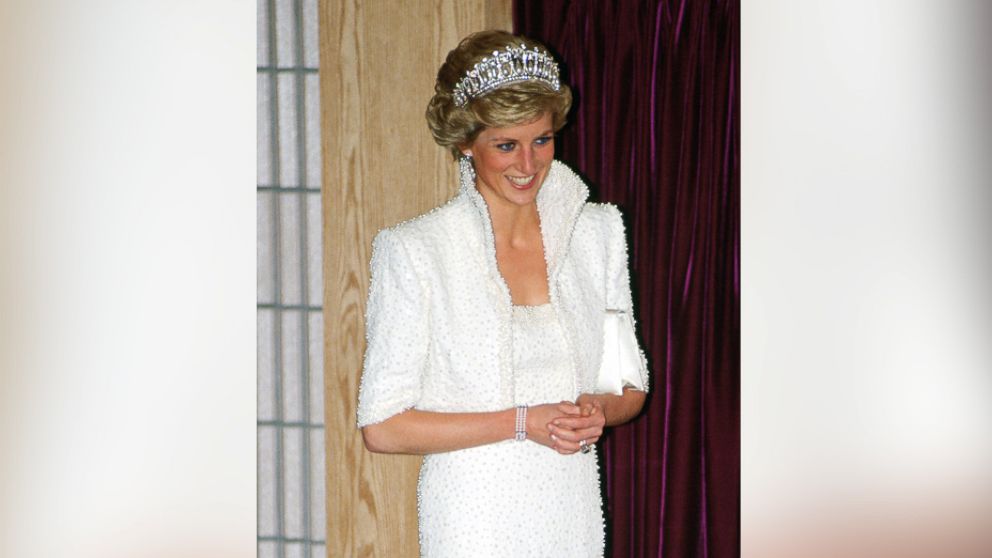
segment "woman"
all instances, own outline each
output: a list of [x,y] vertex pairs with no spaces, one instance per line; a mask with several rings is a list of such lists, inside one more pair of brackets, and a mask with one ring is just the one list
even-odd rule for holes
[[571,104],[571,90],[559,82],[557,64],[539,43],[496,30],[470,35],[451,51],[438,73],[434,95],[427,109],[427,121],[437,143],[451,150],[461,167],[460,193],[443,207],[379,233],[373,244],[372,277],[367,308],[367,347],[359,398],[358,423],[370,451],[425,455],[418,486],[421,554],[425,556],[602,556],[604,541],[597,458],[590,449],[606,427],[628,421],[641,410],[646,393],[627,389],[621,396],[592,394],[603,351],[603,322],[605,309],[631,310],[625,239],[620,215],[613,206],[587,203],[588,189],[576,175],[554,159],[554,134],[562,127]]

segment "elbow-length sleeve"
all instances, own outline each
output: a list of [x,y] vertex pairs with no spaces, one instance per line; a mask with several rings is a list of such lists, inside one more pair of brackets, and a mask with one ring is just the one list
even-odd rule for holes
[[371,262],[371,278],[366,310],[366,349],[358,400],[357,421],[359,427],[377,423],[415,406],[420,397],[422,376],[427,360],[429,342],[428,329],[429,318],[427,290],[417,274],[414,262],[398,234],[389,230],[383,230],[374,238]]
[[[633,309],[633,304],[630,281],[628,254],[628,246],[622,217],[616,206],[608,205],[610,209],[608,244],[607,283],[606,295],[607,299],[607,308],[621,310],[629,316],[636,335],[638,329]],[[645,354],[638,335],[638,351],[640,358],[640,373],[645,392],[649,391],[649,382],[650,376]]]

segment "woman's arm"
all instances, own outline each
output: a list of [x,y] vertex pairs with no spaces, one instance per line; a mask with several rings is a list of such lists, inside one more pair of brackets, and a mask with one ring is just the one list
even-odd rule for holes
[[606,426],[614,426],[628,422],[638,415],[642,408],[646,398],[646,392],[625,388],[622,396],[610,394],[584,394],[579,397],[576,403],[580,406],[587,403],[598,402],[602,407]]
[[[608,236],[609,244],[607,263],[607,284],[606,307],[612,309],[622,309],[632,317],[634,312],[631,292],[627,242],[623,220],[618,209],[611,205],[605,205],[610,213],[612,222]],[[622,395],[602,394],[582,394],[577,400],[578,404],[597,402],[601,404],[606,418],[606,426],[614,426],[628,422],[640,413],[646,398],[646,391],[624,388]],[[640,375],[645,390],[649,384],[649,375],[642,351]]]
[[622,396],[607,394],[583,394],[576,401],[578,412],[570,411],[569,416],[553,419],[549,430],[555,443],[554,448],[561,453],[573,453],[582,449],[579,443],[582,439],[588,444],[597,443],[605,426],[613,426],[627,422],[633,418],[640,412],[646,398],[646,392],[626,389]]
[[[484,445],[515,438],[516,408],[501,411],[468,413],[448,413],[423,411],[411,409],[395,415],[379,423],[366,425],[361,429],[365,445],[372,453],[427,454],[451,451]],[[555,440],[550,437],[549,425],[555,419],[567,416],[566,411],[577,411],[577,407],[570,403],[539,405],[527,408],[527,439],[549,447],[554,447]],[[561,404],[570,407],[558,409]]]

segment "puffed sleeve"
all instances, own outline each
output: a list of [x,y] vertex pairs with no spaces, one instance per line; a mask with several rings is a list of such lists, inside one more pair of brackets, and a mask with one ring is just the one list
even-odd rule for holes
[[366,336],[367,344],[359,393],[357,419],[359,427],[377,423],[415,406],[420,397],[422,374],[426,365],[429,342],[428,333],[429,316],[427,290],[417,275],[415,266],[399,235],[393,231],[383,230],[374,238],[371,262],[371,279],[366,310]]
[[[610,214],[609,219],[607,278],[607,308],[623,311],[628,314],[636,334],[637,326],[634,314],[630,282],[627,240],[622,217],[619,211],[615,206],[607,205]],[[638,336],[638,352],[640,356],[640,373],[643,383],[645,393],[649,388],[649,371],[646,358]]]

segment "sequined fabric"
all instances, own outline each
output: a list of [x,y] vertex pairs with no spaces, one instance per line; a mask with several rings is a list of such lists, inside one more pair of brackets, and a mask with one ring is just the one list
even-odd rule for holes
[[[358,427],[374,424],[411,408],[437,412],[503,411],[518,402],[561,401],[592,390],[603,352],[603,312],[608,308],[631,311],[626,239],[620,213],[613,205],[588,203],[588,189],[574,172],[555,160],[536,198],[548,272],[550,306],[545,309],[556,318],[547,323],[541,315],[520,318],[529,311],[515,308],[496,262],[494,236],[486,203],[475,188],[471,165],[462,165],[460,193],[448,203],[421,216],[380,231],[373,243],[370,290],[366,310],[366,349],[357,410]],[[425,556],[595,556],[601,552],[603,535],[595,453],[563,456],[534,443],[509,441],[425,458],[420,488],[421,531]],[[504,553],[485,549],[505,549],[510,540],[536,541],[533,553],[523,547]],[[464,516],[474,516],[472,530],[484,524],[499,527],[465,537]],[[539,332],[518,336],[532,320],[544,324]],[[568,535],[539,533],[558,530]],[[543,376],[532,378],[527,369]]]
[[[424,557],[594,557],[602,555],[604,533],[596,453],[564,455],[530,441],[511,441],[447,453],[426,456],[422,467],[418,493],[421,551]],[[574,375],[564,336],[551,304],[534,307],[513,307],[512,325],[515,403],[531,405],[575,399]]]
[[[499,411],[513,405],[511,296],[495,261],[495,242],[486,204],[474,186],[473,175],[465,173],[458,196],[431,212],[379,232],[373,243],[370,290],[366,310],[366,351],[357,412],[358,426],[377,423],[409,408],[438,412]],[[631,311],[626,239],[620,214],[614,205],[587,203],[588,190],[579,177],[556,160],[537,196],[549,281],[549,296],[566,339],[579,393],[592,391],[603,352],[603,312],[608,308]],[[647,385],[647,366],[642,371]]]

